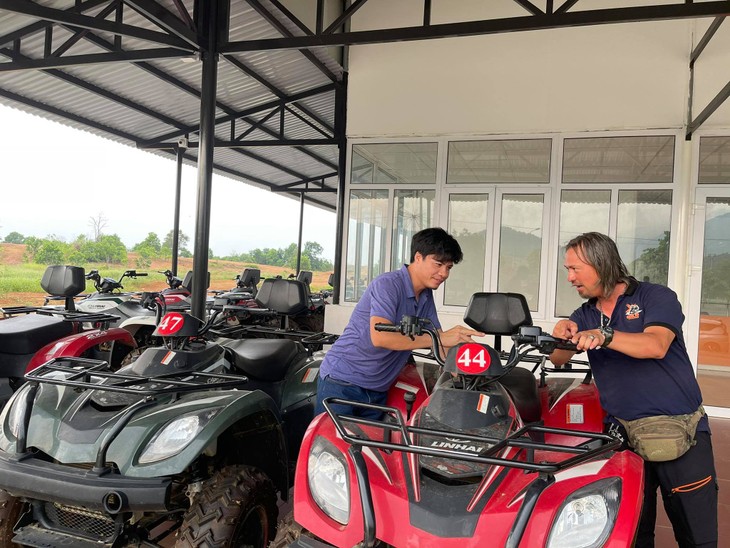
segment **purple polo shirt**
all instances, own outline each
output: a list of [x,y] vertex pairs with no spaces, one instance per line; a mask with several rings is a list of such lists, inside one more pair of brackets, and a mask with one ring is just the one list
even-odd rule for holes
[[441,328],[436,312],[432,290],[424,289],[416,300],[414,289],[406,265],[399,270],[382,274],[370,283],[355,308],[348,324],[343,333],[327,353],[320,369],[320,377],[329,376],[334,379],[348,382],[367,389],[379,391],[387,391],[393,383],[408,360],[411,351],[397,351],[376,347],[372,343],[370,336],[370,317],[375,316],[384,318],[395,324],[399,323],[404,315],[412,315],[430,319],[436,329]]

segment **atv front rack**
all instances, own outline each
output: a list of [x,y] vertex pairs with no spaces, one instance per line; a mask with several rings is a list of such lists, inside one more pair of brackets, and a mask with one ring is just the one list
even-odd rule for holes
[[140,399],[127,407],[100,445],[92,472],[101,476],[107,472],[106,457],[109,447],[113,441],[138,412],[157,403],[157,396],[165,394],[174,394],[221,389],[232,389],[239,388],[249,381],[246,376],[217,373],[180,371],[154,376],[142,376],[111,372],[106,361],[72,357],[52,359],[24,376],[30,386],[25,395],[26,401],[25,412],[21,422],[21,429],[17,439],[17,453],[26,454],[27,433],[36,392],[41,384],[50,384],[92,390],[140,395]]
[[[592,432],[541,426],[537,424],[529,424],[524,426],[505,438],[500,438],[474,435],[458,432],[417,427],[407,425],[399,409],[393,407],[334,398],[325,398],[323,404],[343,440],[354,446],[366,446],[391,451],[398,451],[436,457],[442,457],[551,474],[590,460],[621,446],[621,441],[612,435]],[[453,449],[426,447],[413,442],[417,435],[424,435],[443,438],[452,438],[456,435],[461,439],[484,444],[490,448],[480,454],[470,453]],[[338,414],[330,406],[334,404],[345,404],[349,406],[381,411],[390,417],[395,417],[395,422],[391,422]],[[400,442],[389,441],[390,436],[384,436],[383,441],[366,437],[362,431],[349,430],[344,427],[343,422],[347,422],[381,428],[386,432],[400,432]],[[537,434],[536,438],[548,433],[565,435],[587,439],[579,445],[550,444],[532,439],[529,434]],[[557,462],[535,461],[534,451],[546,451],[575,455]],[[526,460],[522,461],[495,456],[508,447],[515,447],[526,451]]]
[[[349,452],[354,464],[361,499],[364,532],[363,541],[357,545],[370,548],[376,545],[375,513],[366,462],[362,454],[361,447],[370,447],[384,450],[455,459],[540,473],[538,478],[529,485],[505,546],[509,548],[517,548],[525,530],[531,513],[543,491],[555,481],[554,473],[593,459],[620,447],[621,441],[612,435],[542,426],[535,424],[526,425],[505,438],[498,438],[458,433],[458,439],[485,443],[492,446],[481,454],[467,453],[459,450],[428,447],[412,442],[419,434],[453,439],[455,432],[407,426],[399,409],[393,407],[335,398],[325,398],[322,403],[342,439],[350,444]],[[330,407],[334,404],[345,404],[349,406],[381,411],[389,417],[395,418],[395,422],[382,421],[346,415],[340,415]],[[573,446],[540,442],[529,438],[530,433],[540,435],[547,433],[560,434],[587,439],[578,445]],[[383,441],[370,438],[360,429],[346,429],[342,422],[347,422],[384,429]],[[548,451],[575,455],[557,462],[535,461],[535,451]],[[512,459],[495,456],[510,447],[520,448]],[[400,433],[400,442],[391,441],[390,433],[396,431]],[[525,455],[525,461],[516,460],[518,455]]]
[[[137,394],[144,396],[151,396],[212,390],[217,389],[230,389],[239,388],[249,382],[246,376],[233,374],[179,371],[153,376],[142,376],[109,371],[109,363],[100,360],[72,357],[54,358],[25,375],[26,381],[85,389],[122,393]],[[62,377],[52,372],[60,372],[68,375]]]

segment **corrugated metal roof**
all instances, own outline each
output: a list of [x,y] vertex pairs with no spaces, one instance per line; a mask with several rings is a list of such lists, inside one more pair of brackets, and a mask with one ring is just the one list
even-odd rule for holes
[[[339,63],[343,44],[365,44],[612,23],[715,16],[714,29],[727,11],[727,1],[688,2],[677,0],[618,0],[565,1],[558,6],[545,1],[502,0],[447,13],[429,3],[378,3],[376,18],[370,5],[369,26],[354,22],[350,33],[349,20],[365,2],[328,2],[321,5],[328,11],[317,26],[316,2],[301,3],[297,0],[231,0],[226,35],[221,39],[217,81],[216,138],[221,141],[248,140],[248,148],[216,148],[213,167],[218,173],[273,190],[300,182],[325,178],[327,187],[335,190],[339,143],[344,146],[344,131],[334,133],[336,94],[346,94],[342,84],[344,72]],[[202,75],[194,10],[196,0],[0,0],[0,102],[133,146],[172,146],[183,136],[190,141],[184,161],[195,162]],[[397,18],[387,11],[413,10],[412,27],[392,28]],[[334,209],[335,193],[308,194],[308,202]],[[288,6],[307,13],[310,20],[301,22]],[[277,146],[262,146],[261,140],[279,141]],[[209,0],[196,4],[210,7]]]
[[[185,152],[186,163],[197,161],[197,131],[200,116],[201,64],[188,43],[172,58],[91,63],[84,56],[124,52],[175,51],[171,46],[144,39],[141,33],[123,36],[115,45],[115,35],[106,28],[82,31],[72,24],[77,13],[92,17],[103,14],[103,26],[114,22],[116,1],[86,0],[76,10],[77,0],[57,0],[23,4],[18,11],[36,6],[58,10],[70,20],[51,24],[41,18],[4,10],[5,4],[0,4],[0,66],[47,59],[70,60],[50,68],[36,66],[22,70],[0,71],[0,102],[122,143],[149,148],[153,143],[175,143],[185,135],[192,145]],[[216,138],[226,142],[244,134],[246,140],[330,139],[333,144],[335,94],[333,82],[340,82],[344,70],[321,48],[316,49],[313,60],[297,49],[225,54],[219,57],[216,118],[225,120],[216,126]],[[327,187],[337,189],[337,144],[293,146],[252,146],[244,148],[215,148],[214,172],[265,188],[273,188],[327,176]],[[261,0],[258,10],[247,3],[236,1],[231,3],[229,40],[250,40],[302,35],[303,31],[271,2]],[[193,17],[193,0],[160,0],[155,3],[144,0],[137,3],[144,7],[164,6],[171,25],[196,35],[187,25]],[[122,22],[134,29],[164,34],[164,29],[125,3]],[[336,193],[315,193],[306,198],[310,203],[332,209],[336,206]],[[291,102],[289,96],[323,88],[319,93]],[[283,112],[284,134],[280,133],[282,103],[286,107]],[[156,153],[174,157],[173,149]]]

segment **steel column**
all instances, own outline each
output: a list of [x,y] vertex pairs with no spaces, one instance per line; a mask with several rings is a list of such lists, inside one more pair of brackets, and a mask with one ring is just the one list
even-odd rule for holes
[[200,118],[200,143],[198,153],[198,185],[196,227],[195,232],[191,312],[193,316],[202,320],[205,316],[207,285],[210,216],[212,197],[212,179],[214,163],[215,115],[217,86],[218,38],[218,11],[220,2],[226,0],[210,0],[198,3],[201,13],[200,21],[203,34],[201,41],[202,72]]
[[178,145],[176,149],[177,170],[176,175],[175,206],[174,213],[173,238],[172,245],[172,257],[171,270],[176,277],[178,273],[179,234],[180,213],[181,193],[181,185],[183,158],[186,147]]
[[304,209],[304,202],[305,190],[300,193],[300,200],[299,223],[298,239],[297,254],[296,273],[298,277],[300,272],[302,252],[303,221]]
[[346,108],[348,73],[344,72],[341,83],[337,87],[335,93],[335,137],[338,141],[339,152],[338,163],[339,176],[336,215],[336,227],[337,233],[335,247],[333,286],[333,304],[339,304],[340,300],[341,277],[342,271],[343,237],[345,221],[344,216],[346,197],[345,191],[347,146],[346,129]]

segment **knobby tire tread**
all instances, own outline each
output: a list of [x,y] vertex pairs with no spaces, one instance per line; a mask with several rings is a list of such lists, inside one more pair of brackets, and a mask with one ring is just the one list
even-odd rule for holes
[[262,505],[268,518],[266,545],[274,536],[278,514],[275,490],[271,481],[262,471],[248,466],[230,466],[219,471],[209,480],[204,485],[191,507],[185,514],[176,544],[176,548],[236,548],[240,546],[233,537],[236,531],[237,522],[246,516],[250,510]]

